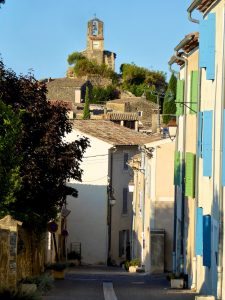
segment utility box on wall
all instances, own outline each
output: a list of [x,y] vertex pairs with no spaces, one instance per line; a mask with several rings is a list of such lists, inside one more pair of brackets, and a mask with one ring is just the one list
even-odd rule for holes
[[161,229],[154,229],[156,230],[151,230],[151,243],[150,247],[151,255],[151,273],[163,273],[164,271],[164,260],[165,262],[164,255],[165,235],[165,230]]

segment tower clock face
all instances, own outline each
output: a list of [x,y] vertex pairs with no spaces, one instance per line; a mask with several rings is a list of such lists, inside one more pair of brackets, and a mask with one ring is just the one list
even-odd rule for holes
[[93,49],[99,49],[100,45],[99,41],[93,41]]
[[98,34],[98,23],[95,19],[92,23],[92,34],[93,36],[97,36]]

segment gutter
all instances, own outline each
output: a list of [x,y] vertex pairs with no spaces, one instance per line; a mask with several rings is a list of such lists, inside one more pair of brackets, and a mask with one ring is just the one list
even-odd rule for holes
[[196,8],[202,1],[203,0],[194,0],[187,10],[188,14],[188,20],[194,23],[199,24],[200,21],[196,19],[192,18],[192,13]]

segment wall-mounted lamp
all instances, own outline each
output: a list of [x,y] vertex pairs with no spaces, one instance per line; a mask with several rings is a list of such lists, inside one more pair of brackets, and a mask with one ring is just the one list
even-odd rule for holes
[[128,188],[129,192],[133,193],[134,191],[134,181],[132,180],[130,180],[128,184]]
[[169,137],[171,140],[172,142],[175,138],[177,133],[177,125],[175,120],[173,118],[172,121],[171,119],[167,125],[168,129],[168,133]]
[[108,193],[109,204],[112,206],[115,205],[116,201],[116,198],[114,196],[114,191],[111,185],[108,185],[107,191]]

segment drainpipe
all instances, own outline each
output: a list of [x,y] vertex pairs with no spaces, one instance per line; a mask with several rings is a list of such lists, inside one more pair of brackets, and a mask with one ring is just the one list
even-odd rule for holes
[[[182,191],[181,212],[181,245],[180,262],[180,272],[183,273],[184,271],[184,232],[185,228],[184,224],[185,212],[185,162],[186,142],[186,107],[184,104],[183,128],[183,138],[182,165]],[[178,52],[191,38],[192,37],[187,37],[180,43],[179,43],[177,47],[174,48],[175,52],[174,57],[184,62],[185,66],[185,79],[184,98],[184,102],[186,102],[187,98],[187,94],[188,88],[187,90],[188,80],[188,61],[185,57],[178,56]]]
[[142,268],[144,265],[144,257],[145,239],[145,231],[144,233],[145,225],[145,154],[144,149],[142,149],[141,156],[141,170],[143,170],[143,191],[141,195],[142,199],[141,204],[142,202],[141,212],[142,210],[142,238],[141,255],[141,260]]
[[[224,224],[223,217],[223,197],[222,174],[222,160],[223,154],[222,156],[222,151],[220,151],[220,178],[219,199],[219,235],[218,256],[218,261],[217,274],[218,278],[217,287],[217,299],[222,299],[222,294],[223,274],[223,241],[224,237],[223,230],[223,222]],[[225,19],[224,21],[223,43],[223,44],[222,73],[222,82],[221,103],[221,127],[222,125],[220,136],[220,149],[222,149],[223,134],[224,116],[223,111],[224,113],[224,106],[225,80],[225,65],[224,67],[225,59],[225,47],[224,43],[225,39]],[[225,8],[223,11],[223,15],[225,15]]]
[[192,18],[192,13],[196,8],[202,1],[203,0],[196,0],[192,2],[192,3],[187,10],[188,14],[188,20],[194,23],[199,24],[199,20]]

